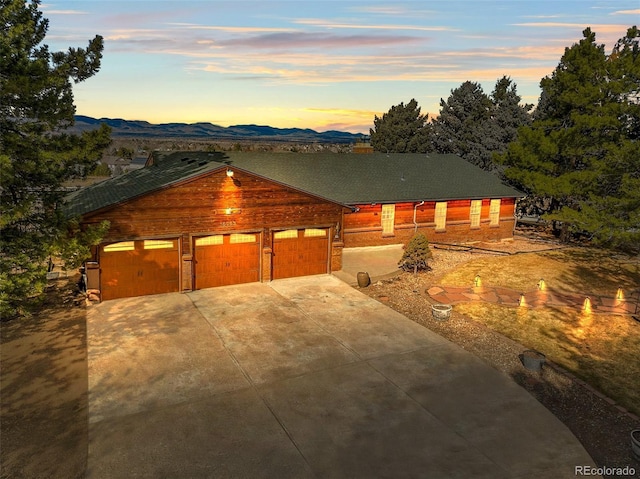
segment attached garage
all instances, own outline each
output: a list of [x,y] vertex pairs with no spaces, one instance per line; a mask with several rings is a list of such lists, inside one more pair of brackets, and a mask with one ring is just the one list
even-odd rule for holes
[[126,241],[100,245],[100,257],[101,292],[103,300],[173,292],[179,291],[179,264],[180,260],[178,243],[178,239],[152,239],[146,240]]
[[256,282],[260,280],[260,233],[234,233],[197,237],[194,241],[194,289],[198,289],[243,283]]
[[284,278],[329,273],[329,228],[306,228],[304,229],[292,229],[273,232],[273,254],[272,279],[279,279]]

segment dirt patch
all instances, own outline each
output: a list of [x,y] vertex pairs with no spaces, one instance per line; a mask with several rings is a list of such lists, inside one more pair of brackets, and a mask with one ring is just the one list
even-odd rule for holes
[[77,296],[74,277],[54,282],[47,292],[42,310],[33,316],[0,323],[0,353],[2,366],[0,375],[1,391],[0,420],[2,449],[0,474],[2,478],[72,478],[85,476],[88,442],[88,415],[87,392],[88,383],[86,337],[86,312],[83,299]]
[[[394,278],[377,282],[360,291],[400,312],[414,321],[430,329],[478,356],[495,368],[509,375],[565,424],[581,442],[599,467],[623,467],[628,465],[636,469],[636,477],[640,477],[640,462],[632,454],[630,443],[630,432],[640,427],[640,422],[599,393],[554,365],[546,365],[541,372],[532,372],[523,367],[519,355],[527,348],[477,322],[454,311],[448,321],[436,321],[431,314],[432,300],[424,293],[429,287],[437,285],[444,274],[456,267],[485,254],[499,254],[481,250],[474,251],[451,247],[440,246],[435,249],[430,271],[419,274],[403,273]],[[523,239],[518,239],[512,242],[481,244],[475,245],[483,248],[511,253],[542,250],[562,247],[548,242],[533,242]]]

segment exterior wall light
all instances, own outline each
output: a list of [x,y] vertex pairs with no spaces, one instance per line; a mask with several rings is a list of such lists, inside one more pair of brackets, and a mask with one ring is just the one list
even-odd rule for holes
[[215,215],[225,215],[240,214],[242,213],[242,209],[238,208],[227,207],[225,208],[224,208],[213,210]]
[[229,177],[233,177],[234,173],[233,170],[229,169],[227,169],[226,174]]

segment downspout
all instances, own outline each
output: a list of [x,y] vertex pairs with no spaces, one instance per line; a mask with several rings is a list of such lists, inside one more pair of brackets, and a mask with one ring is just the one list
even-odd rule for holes
[[418,228],[417,219],[416,221],[417,209],[418,207],[424,205],[424,203],[426,202],[422,201],[421,202],[415,205],[414,208],[413,218],[414,228],[414,233],[417,233]]

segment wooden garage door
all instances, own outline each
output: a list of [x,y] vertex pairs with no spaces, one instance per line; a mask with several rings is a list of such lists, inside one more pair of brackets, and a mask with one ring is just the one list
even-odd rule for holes
[[106,245],[102,245],[100,251],[100,268],[101,278],[100,283],[101,295],[103,300],[163,293],[179,291],[179,252],[177,239],[127,241]]
[[329,229],[308,228],[275,232],[273,236],[273,256],[272,275],[273,279],[328,273],[328,261]]
[[194,259],[195,289],[200,289],[219,286],[253,282],[259,281],[260,269],[260,237],[258,233],[252,234],[234,234],[218,235],[196,238],[194,243]]

